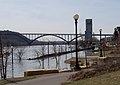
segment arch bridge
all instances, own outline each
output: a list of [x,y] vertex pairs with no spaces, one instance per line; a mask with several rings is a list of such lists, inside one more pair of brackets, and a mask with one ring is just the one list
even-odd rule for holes
[[[75,34],[52,34],[38,33],[20,33],[31,40],[30,44],[29,42],[30,45],[35,41],[41,38],[46,37],[50,37],[51,36],[56,37],[60,39],[62,39],[58,42],[62,41],[61,42],[61,44],[69,44],[76,39]],[[81,38],[83,41],[85,38],[85,34],[78,34],[78,38]],[[113,34],[112,34],[101,34],[102,35],[100,36],[106,37],[104,38],[109,37],[113,36]],[[100,34],[92,34],[92,36],[99,37]],[[43,42],[50,42],[50,41],[53,42],[55,41],[53,40],[47,40]],[[60,43],[56,43],[56,44],[60,44]],[[43,43],[45,44],[47,43]],[[43,41],[43,40],[42,39],[42,41]]]

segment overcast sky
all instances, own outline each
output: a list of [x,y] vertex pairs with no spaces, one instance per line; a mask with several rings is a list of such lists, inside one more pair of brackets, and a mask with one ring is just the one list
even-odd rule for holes
[[78,32],[84,33],[85,31],[85,19],[93,19],[93,30],[96,34],[97,33],[99,32],[99,28],[103,29],[103,32],[106,33],[113,33],[114,28],[118,26],[120,26],[120,0],[0,0],[0,29],[3,30],[8,30],[20,32],[28,32],[51,33],[74,33],[74,24],[73,15],[77,13],[78,14],[80,15],[80,19],[78,21]]

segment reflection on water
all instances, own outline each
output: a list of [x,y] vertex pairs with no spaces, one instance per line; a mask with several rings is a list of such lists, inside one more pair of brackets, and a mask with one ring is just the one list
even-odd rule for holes
[[[19,62],[18,58],[14,55],[14,77],[20,77],[24,76],[24,71],[28,70],[39,69],[41,68],[40,63],[39,65],[38,61],[34,60],[24,60],[26,59],[36,57],[33,50],[39,47],[40,46],[28,46],[30,47],[26,47],[26,51],[22,58],[22,59],[24,59]],[[74,56],[74,53],[71,54],[73,55],[70,54],[60,56],[60,63],[59,68],[61,69],[65,69],[65,68],[69,69],[70,68],[68,64],[67,66],[64,62],[66,59],[67,58],[68,59],[72,57],[73,56]],[[10,55],[8,62],[9,60],[8,65],[7,72],[7,76],[10,77],[12,76],[12,68],[11,61],[11,57]],[[55,68],[56,66],[56,62],[54,58],[49,58],[49,68]],[[46,59],[45,58],[44,63],[45,68],[48,68],[48,59]],[[79,55],[82,56],[84,55],[84,52],[80,52]],[[50,50],[51,52],[53,51],[51,50]],[[15,54],[15,49],[14,52]]]

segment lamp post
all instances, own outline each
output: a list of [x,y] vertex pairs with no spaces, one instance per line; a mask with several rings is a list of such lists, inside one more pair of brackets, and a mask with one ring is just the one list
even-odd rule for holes
[[102,52],[102,46],[101,37],[102,29],[99,30],[100,34],[100,57],[103,57]]
[[[48,40],[48,55],[49,53],[49,48],[50,42]],[[49,56],[48,59],[48,69],[50,67],[49,64]]]
[[11,46],[12,58],[12,78],[14,78],[14,72],[13,61],[13,46]]
[[76,70],[80,70],[80,68],[78,60],[78,46],[77,48],[78,45],[77,36],[78,38],[77,33],[77,20],[79,19],[79,15],[77,14],[73,16],[73,17],[75,21],[75,28],[76,40],[75,46],[76,48],[75,47],[76,51],[76,64],[74,69]]

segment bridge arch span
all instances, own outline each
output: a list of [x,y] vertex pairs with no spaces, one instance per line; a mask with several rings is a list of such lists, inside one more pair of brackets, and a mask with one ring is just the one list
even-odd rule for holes
[[[72,39],[67,43],[69,44],[75,40],[76,39],[76,37]],[[81,38],[80,37],[83,39],[82,35],[78,36],[77,38]]]
[[36,40],[43,37],[48,36],[53,36],[63,40],[64,41],[68,44],[70,42],[65,39],[61,37],[54,34],[44,34],[40,36],[39,36],[30,42],[29,45],[30,45]]

